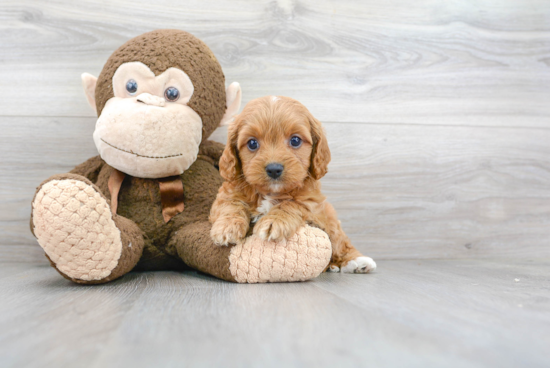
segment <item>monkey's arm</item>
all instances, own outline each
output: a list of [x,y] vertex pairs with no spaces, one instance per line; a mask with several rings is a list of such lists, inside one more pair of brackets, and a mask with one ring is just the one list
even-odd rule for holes
[[102,160],[99,155],[89,159],[83,163],[77,166],[72,170],[70,172],[71,174],[75,174],[83,176],[89,180],[93,183],[96,183],[99,175],[99,173],[105,164],[105,161]]
[[235,244],[244,239],[249,229],[250,217],[250,209],[241,193],[229,182],[224,182],[218,193],[215,201],[212,206],[210,214],[210,221],[212,224],[210,234],[215,244],[220,245],[224,245]]

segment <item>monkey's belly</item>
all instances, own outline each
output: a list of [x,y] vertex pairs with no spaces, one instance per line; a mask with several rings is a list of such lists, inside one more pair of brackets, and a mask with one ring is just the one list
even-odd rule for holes
[[167,245],[171,235],[180,228],[192,220],[186,210],[173,218],[168,223],[164,221],[158,181],[153,179],[145,179],[129,177],[124,181],[120,191],[117,214],[135,222],[145,234],[145,243],[142,256],[134,270],[141,271],[184,269],[185,265],[178,256],[175,249],[168,249]]
[[136,223],[146,234],[149,237],[166,225],[162,213],[162,207],[158,180],[136,178],[134,177],[127,177],[124,181],[121,187],[118,199],[118,205],[117,214],[127,218]]
[[[181,177],[184,188],[184,210],[169,221],[165,222],[162,212],[161,194],[158,180],[137,178],[128,176],[124,179],[119,192],[117,214],[126,218],[136,223],[143,233],[145,238],[143,254],[137,268],[150,270],[155,269],[168,269],[183,265],[176,250],[169,247],[170,240],[179,230],[188,225],[198,222],[207,222],[211,206],[223,181],[217,170],[209,161],[198,159]],[[106,164],[101,174],[100,187],[104,192],[108,192],[107,183],[111,170]]]
[[175,252],[166,248],[170,235],[174,232],[175,225],[172,221],[165,223],[162,214],[162,207],[159,196],[157,199],[158,185],[154,180],[148,180],[132,178],[132,181],[137,180],[141,181],[140,185],[132,185],[127,188],[128,190],[119,196],[119,207],[116,213],[131,220],[137,224],[144,233],[145,237],[145,243],[142,256],[135,269],[138,271],[146,271],[176,269],[181,269],[185,266]]

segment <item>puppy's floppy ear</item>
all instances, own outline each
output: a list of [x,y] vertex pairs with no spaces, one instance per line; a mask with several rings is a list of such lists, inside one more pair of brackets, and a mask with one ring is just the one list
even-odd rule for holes
[[328,165],[331,159],[331,156],[324,129],[322,126],[321,122],[311,115],[311,113],[308,113],[308,117],[310,124],[313,144],[310,167],[309,169],[312,177],[316,180],[320,179],[328,172]]
[[238,155],[237,148],[238,134],[241,124],[238,118],[229,125],[227,143],[219,162],[220,175],[227,181],[235,181],[241,173],[241,163]]

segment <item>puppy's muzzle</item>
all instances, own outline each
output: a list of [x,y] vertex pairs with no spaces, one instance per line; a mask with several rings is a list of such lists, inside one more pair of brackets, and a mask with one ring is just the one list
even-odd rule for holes
[[281,164],[277,163],[271,163],[267,165],[265,169],[268,176],[273,179],[277,179],[282,175],[284,167]]

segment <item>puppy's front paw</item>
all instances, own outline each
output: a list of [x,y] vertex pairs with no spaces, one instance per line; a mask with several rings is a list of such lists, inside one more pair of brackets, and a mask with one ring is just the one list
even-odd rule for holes
[[244,239],[248,231],[249,223],[243,219],[237,218],[220,218],[216,220],[212,226],[210,234],[213,241],[216,245],[222,246],[226,246],[230,244],[236,244]]
[[273,216],[268,215],[261,218],[257,223],[254,228],[254,234],[257,234],[262,240],[275,241],[279,241],[290,238],[297,230],[301,224],[294,224],[289,221],[285,221]]
[[349,261],[346,265],[340,268],[340,272],[345,273],[368,273],[375,270],[377,266],[375,262],[372,258],[362,256]]

